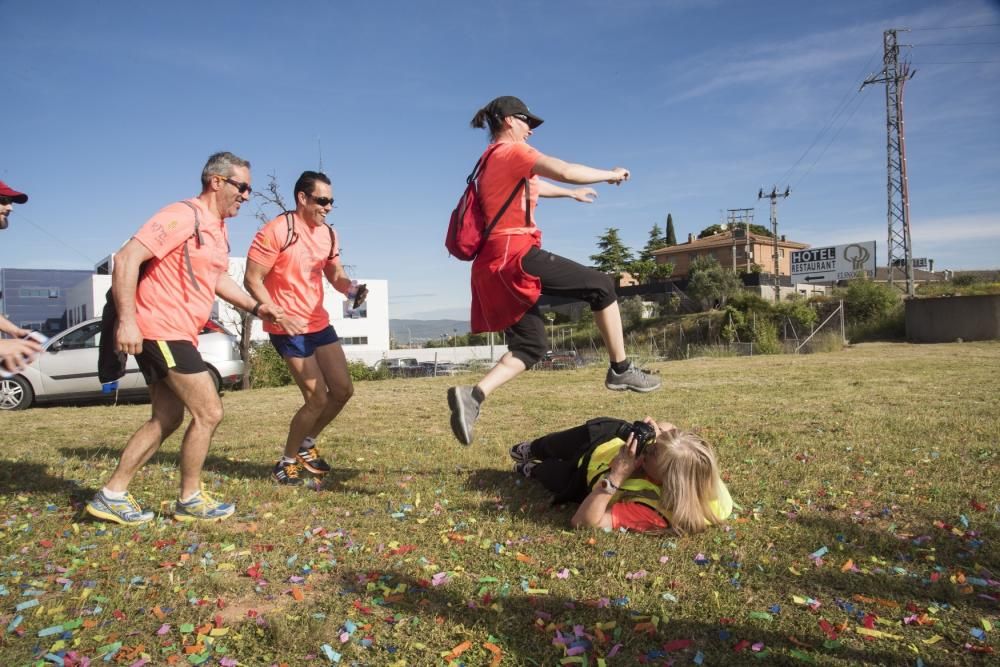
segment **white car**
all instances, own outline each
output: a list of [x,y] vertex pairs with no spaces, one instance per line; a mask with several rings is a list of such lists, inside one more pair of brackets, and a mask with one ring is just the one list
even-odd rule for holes
[[[101,327],[100,317],[77,324],[52,337],[34,361],[22,371],[8,378],[0,379],[0,410],[16,410],[25,409],[39,402],[74,400],[114,400],[115,393],[104,394],[97,375],[97,365]],[[218,389],[240,382],[244,366],[240,356],[238,339],[217,322],[210,319],[199,336],[198,348]],[[134,358],[129,355],[125,375],[119,380],[118,395],[122,397],[148,396],[147,386]]]

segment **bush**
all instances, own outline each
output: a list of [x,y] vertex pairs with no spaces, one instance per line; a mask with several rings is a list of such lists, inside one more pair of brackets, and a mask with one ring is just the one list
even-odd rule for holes
[[639,325],[642,321],[644,308],[641,296],[634,296],[626,299],[620,300],[619,305],[623,327],[627,329],[633,328]]
[[251,388],[276,387],[286,386],[294,382],[284,361],[271,344],[265,343],[263,344],[255,344],[250,351],[250,384]]
[[966,287],[971,286],[977,282],[978,282],[978,278],[973,274],[964,274],[953,277],[951,281],[952,285],[958,287]]
[[389,368],[385,365],[381,363],[376,369],[371,367],[359,360],[349,361],[348,366],[352,381],[379,380],[388,379],[390,376]]
[[906,338],[905,321],[905,309],[902,303],[898,303],[894,309],[888,313],[871,318],[867,320],[853,322],[847,326],[846,335],[851,342],[863,342],[883,340],[902,340]]
[[851,324],[861,324],[884,321],[891,316],[901,303],[901,295],[897,289],[884,283],[876,283],[866,278],[850,280],[844,299],[847,319]]
[[755,325],[752,333],[753,349],[754,354],[776,354],[782,351],[781,343],[778,337],[778,326],[772,321],[765,318],[758,318]]
[[[251,388],[280,387],[295,383],[284,360],[270,343],[253,345],[249,361]],[[362,361],[357,360],[348,362],[348,367],[352,381],[375,380],[386,379],[390,377],[388,368],[384,366],[376,369],[370,367]]]
[[796,299],[782,302],[773,306],[777,315],[782,319],[787,317],[798,332],[808,331],[817,323],[818,317],[816,310],[809,305],[804,299],[796,298]]

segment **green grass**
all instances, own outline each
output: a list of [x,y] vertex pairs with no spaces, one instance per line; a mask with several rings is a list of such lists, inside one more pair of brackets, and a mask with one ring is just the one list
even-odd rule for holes
[[[340,665],[445,665],[454,647],[469,646],[452,664],[488,665],[497,650],[504,665],[561,665],[576,629],[591,643],[575,665],[690,664],[700,655],[705,664],[879,664],[980,665],[996,659],[977,652],[998,649],[998,473],[1000,342],[953,345],[866,344],[827,354],[697,359],[659,364],[665,390],[645,396],[604,391],[602,368],[527,374],[495,394],[485,407],[473,447],[457,446],[449,430],[445,391],[453,377],[359,383],[353,400],[319,442],[336,467],[321,490],[277,488],[266,479],[299,398],[294,387],[231,393],[205,469],[208,487],[239,504],[235,518],[213,525],[175,524],[166,513],[146,527],[129,528],[91,522],[81,512],[82,504],[107,477],[125,440],[148,414],[148,406],[52,407],[0,415],[0,665],[31,665],[49,651],[73,651],[99,664],[131,664],[145,654],[155,663],[331,665],[323,644],[342,655]],[[602,415],[636,418],[648,414],[701,430],[714,443],[739,512],[727,527],[684,539],[568,529],[572,508],[551,508],[542,490],[510,473],[509,444]],[[164,511],[176,492],[178,439],[174,436],[138,476],[131,489],[146,507]],[[885,635],[869,639],[858,632],[866,623]],[[14,606],[33,600],[40,604],[17,613]]]

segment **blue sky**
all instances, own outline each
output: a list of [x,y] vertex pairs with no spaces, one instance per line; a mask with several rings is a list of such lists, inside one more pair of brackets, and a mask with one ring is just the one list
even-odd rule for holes
[[[0,2],[4,33],[0,48],[4,73],[0,178],[31,195],[0,239],[0,267],[88,268],[122,244],[158,207],[198,193],[200,169],[209,153],[228,149],[251,160],[257,189],[274,173],[287,194],[300,171],[321,165],[333,180],[337,208],[331,218],[340,234],[344,260],[357,276],[389,279],[391,317],[468,317],[468,264],[449,258],[442,244],[446,223],[486,137],[467,125],[474,112],[496,95],[516,94],[546,121],[530,142],[544,153],[598,167],[627,166],[633,179],[622,187],[598,186],[599,200],[590,206],[566,200],[543,200],[537,215],[547,249],[587,264],[604,229],[615,226],[628,246],[643,247],[651,227],[672,213],[679,240],[717,222],[728,208],[756,207],[756,222],[767,224],[769,207],[755,198],[759,187],[792,185],[792,196],[779,204],[780,234],[815,246],[876,239],[881,262],[886,240],[885,94],[882,85],[857,90],[866,75],[881,68],[883,29],[912,28],[899,36],[917,73],[904,90],[914,255],[935,258],[935,268],[998,268],[1000,261],[1000,9],[994,0],[941,2],[854,0],[833,3],[706,0],[527,2],[435,2]],[[233,255],[243,255],[259,223],[249,205],[230,225]]]

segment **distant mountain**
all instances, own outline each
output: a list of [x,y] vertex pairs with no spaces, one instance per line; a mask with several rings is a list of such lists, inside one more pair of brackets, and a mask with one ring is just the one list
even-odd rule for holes
[[458,334],[467,334],[470,330],[470,323],[466,320],[443,319],[431,320],[405,319],[389,319],[390,336],[401,343],[416,342],[441,339],[442,335],[447,336]]

